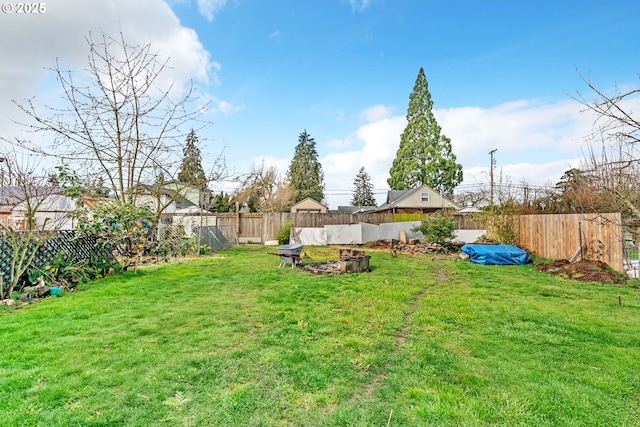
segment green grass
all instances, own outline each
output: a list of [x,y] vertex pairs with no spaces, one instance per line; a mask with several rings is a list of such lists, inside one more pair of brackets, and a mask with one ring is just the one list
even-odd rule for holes
[[[82,287],[81,292],[48,299],[18,310],[0,309],[0,426],[507,426],[640,426],[640,290],[571,281],[538,272],[530,266],[482,266],[434,257],[391,256],[384,252],[370,252],[372,273],[320,277],[289,268],[277,269],[278,258],[267,254],[268,248],[243,246],[215,256],[149,267],[136,274],[109,277]],[[336,248],[306,248],[314,261],[338,257]]]

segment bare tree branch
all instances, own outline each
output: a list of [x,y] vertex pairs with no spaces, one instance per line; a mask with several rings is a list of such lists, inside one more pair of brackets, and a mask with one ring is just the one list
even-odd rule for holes
[[56,76],[61,88],[66,106],[60,107],[46,106],[46,114],[42,113],[31,98],[24,104],[16,103],[36,124],[22,124],[32,131],[52,137],[52,145],[42,147],[27,147],[24,141],[16,141],[19,145],[44,155],[53,156],[78,170],[99,171],[118,201],[134,203],[141,184],[153,183],[157,170],[162,170],[165,176],[174,176],[180,159],[180,146],[189,128],[201,128],[209,123],[202,120],[203,108],[196,106],[192,86],[178,99],[173,94],[173,87],[160,87],[160,78],[167,69],[167,59],[162,59],[159,52],[153,51],[151,44],[133,45],[127,43],[122,32],[117,39],[102,33],[95,38],[91,33],[86,39],[88,49],[88,68],[82,73],[64,69],[58,60],[52,71]]

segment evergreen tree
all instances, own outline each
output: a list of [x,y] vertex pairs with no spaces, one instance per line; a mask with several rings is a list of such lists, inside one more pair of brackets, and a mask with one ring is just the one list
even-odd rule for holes
[[373,193],[373,184],[371,183],[369,174],[366,172],[364,167],[361,167],[358,173],[354,179],[353,197],[350,203],[353,206],[378,206]]
[[201,152],[197,145],[198,145],[198,139],[193,129],[192,128],[186,139],[186,144],[183,150],[183,157],[181,169],[178,175],[178,181],[186,183],[202,188],[206,186],[207,179],[202,166]]
[[450,139],[441,134],[441,130],[432,113],[433,103],[423,68],[420,68],[413,90],[410,95],[407,113],[407,125],[401,136],[400,145],[390,171],[390,177],[387,181],[391,189],[400,190],[412,188],[426,183],[435,190],[451,196],[455,187],[461,182],[463,177],[462,166],[456,162],[456,157],[453,153]]
[[231,198],[229,194],[222,192],[215,196],[213,200],[212,205],[215,210],[219,212],[228,212],[232,210]]
[[315,140],[305,131],[299,135],[299,142],[295,149],[294,155],[287,173],[287,177],[296,194],[294,200],[294,204],[308,197],[320,202],[324,200],[324,175],[321,164],[318,160],[318,155]]

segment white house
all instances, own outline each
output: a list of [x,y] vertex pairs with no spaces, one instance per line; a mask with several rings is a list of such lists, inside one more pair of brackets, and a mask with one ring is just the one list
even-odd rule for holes
[[28,201],[24,200],[17,204],[11,209],[11,213],[7,221],[8,225],[17,230],[24,230],[26,226],[27,216],[30,208],[33,212],[34,228],[47,231],[60,230],[72,230],[75,226],[70,214],[76,210],[76,204],[73,200],[66,196],[61,194],[49,194],[40,199],[33,198]]

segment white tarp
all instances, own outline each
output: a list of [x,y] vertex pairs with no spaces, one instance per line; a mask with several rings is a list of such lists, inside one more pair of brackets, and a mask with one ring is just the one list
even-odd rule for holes
[[422,239],[422,233],[410,231],[415,227],[420,225],[422,223],[419,221],[412,221],[410,222],[404,222],[386,223],[380,224],[380,239],[388,240],[391,239],[399,240],[400,236],[400,231],[405,231],[408,239],[414,238],[418,239]]
[[290,241],[293,242],[295,241],[304,245],[317,246],[323,246],[328,244],[327,235],[326,229],[322,228],[295,228],[295,235],[298,238],[291,237]]
[[328,244],[362,244],[362,228],[360,224],[355,224],[353,225],[327,225],[323,228],[327,231],[327,240]]
[[[299,239],[291,239],[304,245],[308,245],[312,246],[316,245],[339,244],[364,244],[382,239],[387,240],[391,239],[399,240],[401,231],[405,231],[407,235],[407,239],[415,238],[422,241],[423,237],[422,233],[410,231],[420,224],[419,220],[410,222],[385,223],[378,225],[363,223],[348,225],[327,225],[322,228],[295,228],[295,234]],[[486,230],[458,230],[453,233],[456,235],[455,241],[466,243],[474,243],[481,235],[486,234]]]
[[473,243],[477,241],[481,236],[486,235],[486,230],[456,230],[454,232],[455,236],[454,241],[458,242],[469,243]]
[[381,240],[380,233],[380,227],[377,225],[365,223],[360,223],[362,231],[362,241],[365,243]]

